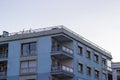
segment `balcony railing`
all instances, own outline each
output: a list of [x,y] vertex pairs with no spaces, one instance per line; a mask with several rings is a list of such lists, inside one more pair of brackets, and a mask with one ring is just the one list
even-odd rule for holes
[[0,77],[3,77],[7,75],[7,71],[2,71],[4,72],[0,72]]
[[21,68],[20,72],[21,74],[25,74],[36,73],[36,67],[30,67],[28,68]]
[[71,67],[66,66],[62,65],[60,66],[52,66],[51,71],[54,72],[66,72],[74,74],[73,73],[73,68]]
[[8,56],[8,54],[6,53],[0,53],[0,58],[7,58]]
[[64,46],[52,46],[52,51],[62,51],[68,53],[69,55],[73,55],[73,50]]
[[112,72],[112,68],[108,66],[107,65],[107,70],[111,72]]

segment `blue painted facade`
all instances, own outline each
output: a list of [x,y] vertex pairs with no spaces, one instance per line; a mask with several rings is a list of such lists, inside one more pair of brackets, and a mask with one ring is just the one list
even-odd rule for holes
[[8,43],[9,47],[8,48],[8,64],[7,67],[8,65],[7,73],[7,77],[8,75],[7,80],[18,80],[19,76],[19,71],[20,63],[19,59],[20,61],[20,42],[18,41],[12,41]]
[[[108,78],[108,73],[110,73],[110,69],[108,69],[108,67],[110,68],[107,63],[111,61],[112,58],[110,54],[106,54],[106,52],[102,51],[102,52],[93,45],[92,46],[94,47],[91,47],[91,44],[86,44],[84,43],[80,40],[75,39],[75,38],[68,34],[63,32],[57,32],[57,29],[53,34],[54,30],[51,31],[52,34],[49,34],[50,31],[49,30],[47,35],[46,35],[34,36],[34,32],[29,38],[29,36],[24,38],[9,40],[4,40],[5,37],[0,40],[0,45],[2,48],[4,44],[6,45],[7,43],[8,52],[8,56],[5,58],[0,57],[0,65],[1,69],[0,76],[0,80],[30,80],[28,79],[37,80],[111,80],[109,79]],[[36,42],[36,55],[32,56],[21,57],[22,49],[21,50],[22,44],[30,43],[32,42]],[[29,74],[29,70],[29,69],[22,70],[24,71],[28,70],[28,73],[22,74],[21,73],[21,68],[22,62],[27,61],[31,61],[31,60],[35,60],[36,62],[36,66],[35,73],[33,73]],[[102,60],[104,57],[106,61],[105,69],[103,71]],[[3,68],[7,70],[7,74],[3,75],[2,66],[3,65],[7,67],[5,67]],[[90,52],[90,58],[89,60],[86,56],[86,51],[89,50]],[[91,68],[90,75],[87,75],[87,66],[89,66]],[[95,62],[94,59],[94,54],[97,54],[98,56],[98,62]],[[79,63],[82,64],[82,72],[79,71],[78,66]],[[79,54],[79,50],[78,46],[82,47],[82,55]],[[95,77],[95,70],[99,71],[98,72],[98,78]],[[105,73],[105,79],[103,79],[103,73]],[[28,66],[31,63],[29,62]],[[10,36],[6,37],[9,38]],[[25,35],[23,34],[22,34],[23,36]],[[4,41],[1,40],[3,39]]]

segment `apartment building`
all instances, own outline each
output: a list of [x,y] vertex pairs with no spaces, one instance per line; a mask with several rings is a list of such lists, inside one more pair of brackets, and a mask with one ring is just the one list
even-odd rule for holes
[[85,38],[72,31],[65,27],[61,25],[60,26],[56,26],[40,29],[22,31],[13,33],[9,33],[5,31],[3,33],[0,37],[0,80],[111,80],[111,61],[112,57],[110,53],[102,48],[93,43]]
[[113,80],[120,80],[120,62],[116,62],[112,63],[112,72]]

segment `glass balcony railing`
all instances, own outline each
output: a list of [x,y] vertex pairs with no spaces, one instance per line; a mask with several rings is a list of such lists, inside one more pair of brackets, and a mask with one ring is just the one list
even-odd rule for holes
[[73,50],[64,46],[52,46],[52,51],[62,51],[67,53],[71,55],[73,55]]
[[73,73],[73,68],[71,67],[66,66],[62,65],[60,66],[52,66],[51,71],[54,72],[66,72],[74,74]]
[[0,53],[0,58],[7,58],[8,56],[8,54],[6,53]]

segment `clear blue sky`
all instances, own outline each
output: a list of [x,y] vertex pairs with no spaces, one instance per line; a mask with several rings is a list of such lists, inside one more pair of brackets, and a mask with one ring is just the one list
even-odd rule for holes
[[112,53],[113,57],[113,61],[120,62],[120,37],[120,0],[0,0],[0,34],[5,30],[10,32],[14,32],[22,30],[25,28],[26,30],[32,28],[30,29],[34,29],[46,27],[58,25],[63,25],[67,27],[72,30],[88,39],[93,42],[104,48]]

